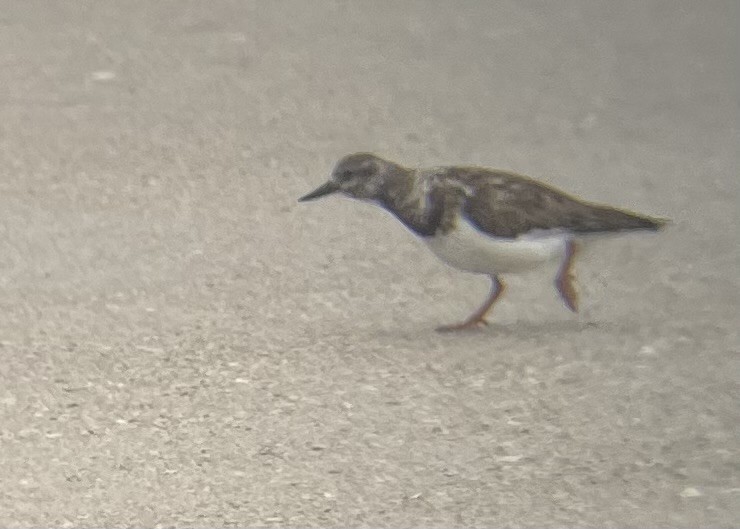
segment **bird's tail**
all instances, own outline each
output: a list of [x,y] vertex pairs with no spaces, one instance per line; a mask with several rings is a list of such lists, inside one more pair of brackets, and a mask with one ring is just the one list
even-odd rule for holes
[[669,219],[653,217],[635,213],[628,211],[605,206],[597,207],[592,206],[586,211],[580,212],[587,218],[583,218],[579,224],[583,229],[577,231],[590,232],[613,232],[642,230],[653,231],[659,230],[669,223]]

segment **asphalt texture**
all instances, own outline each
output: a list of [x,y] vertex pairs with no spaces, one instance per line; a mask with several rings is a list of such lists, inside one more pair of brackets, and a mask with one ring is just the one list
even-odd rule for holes
[[[297,526],[728,527],[740,525],[739,146],[738,2],[269,2],[177,1],[3,2],[0,8],[0,525],[7,527]],[[337,197],[301,205],[295,200],[324,181],[339,156],[369,150],[406,165],[477,164],[523,172],[583,197],[673,219],[664,233],[610,239],[576,263],[582,312],[567,312],[544,274],[512,280],[488,328],[440,336],[433,327],[463,319],[485,298],[487,279],[449,269],[380,208]]]

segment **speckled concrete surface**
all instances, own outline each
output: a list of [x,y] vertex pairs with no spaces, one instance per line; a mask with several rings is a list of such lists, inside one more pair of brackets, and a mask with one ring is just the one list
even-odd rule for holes
[[[739,379],[738,128],[738,3],[488,2],[2,2],[0,6],[0,521],[3,527],[204,526],[541,526],[657,527],[736,526],[740,524]],[[561,307],[545,277],[515,281],[489,327],[479,332],[440,336],[431,329],[466,315],[486,295],[486,280],[445,268],[388,215],[367,205],[338,199],[300,206],[294,199],[324,180],[338,156],[367,149],[409,165],[482,164],[525,172],[582,196],[673,218],[673,226],[658,236],[609,240],[578,264],[583,311],[576,317]]]

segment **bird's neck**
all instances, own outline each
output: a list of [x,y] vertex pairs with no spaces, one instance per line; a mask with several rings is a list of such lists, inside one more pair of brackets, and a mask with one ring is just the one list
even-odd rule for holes
[[427,195],[424,183],[414,171],[400,167],[397,173],[387,180],[378,199],[379,204],[390,212],[412,231],[419,236],[430,236],[434,235],[439,225],[442,203],[432,200],[432,196]]

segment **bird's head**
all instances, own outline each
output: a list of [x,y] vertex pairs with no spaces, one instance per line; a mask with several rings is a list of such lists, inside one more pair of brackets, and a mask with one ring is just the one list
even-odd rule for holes
[[379,198],[385,186],[387,179],[400,169],[400,166],[369,153],[355,153],[342,158],[335,167],[328,181],[313,191],[300,198],[299,201],[306,201],[337,192],[341,193],[354,198],[365,200],[373,200]]

